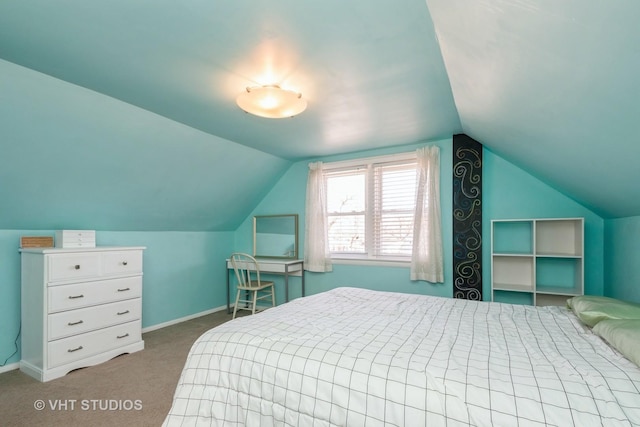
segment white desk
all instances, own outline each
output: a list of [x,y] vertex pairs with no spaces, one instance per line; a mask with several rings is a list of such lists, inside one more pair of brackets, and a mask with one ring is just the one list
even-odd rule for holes
[[[289,302],[288,291],[288,280],[289,276],[294,276],[301,277],[301,288],[302,296],[305,297],[305,278],[303,260],[299,259],[291,259],[263,258],[257,257],[256,259],[259,265],[260,272],[267,274],[276,274],[284,276],[285,292],[285,302]],[[233,270],[233,267],[230,260],[226,259],[225,264],[227,271],[227,310],[229,314],[231,312],[230,289],[230,275]]]

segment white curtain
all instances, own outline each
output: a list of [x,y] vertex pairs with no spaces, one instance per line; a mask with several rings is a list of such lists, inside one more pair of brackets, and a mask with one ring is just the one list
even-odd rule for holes
[[444,277],[440,201],[440,183],[439,148],[435,146],[421,148],[417,150],[417,182],[412,255],[410,273],[410,280],[422,280],[434,283],[444,283]]
[[325,272],[332,271],[332,266],[328,241],[328,223],[326,205],[326,192],[325,183],[323,175],[322,162],[309,163],[309,170],[306,199],[305,228],[304,259],[305,269],[309,271],[318,272]]

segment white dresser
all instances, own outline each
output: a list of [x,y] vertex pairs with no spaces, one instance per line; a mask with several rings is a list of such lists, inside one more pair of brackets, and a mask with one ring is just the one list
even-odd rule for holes
[[144,247],[97,247],[68,249],[56,248],[21,248],[22,268],[22,340],[20,370],[41,381],[48,381],[65,375],[72,370],[101,363],[121,354],[142,350],[144,346],[141,334],[143,255]]

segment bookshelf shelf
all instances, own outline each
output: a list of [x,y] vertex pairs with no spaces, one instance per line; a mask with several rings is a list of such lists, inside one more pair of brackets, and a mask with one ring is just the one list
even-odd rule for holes
[[[510,302],[515,299],[521,303],[536,305],[563,305],[570,296],[583,295],[584,281],[583,277],[584,225],[583,218],[491,220],[491,293],[493,301]],[[530,297],[515,294],[529,293]]]

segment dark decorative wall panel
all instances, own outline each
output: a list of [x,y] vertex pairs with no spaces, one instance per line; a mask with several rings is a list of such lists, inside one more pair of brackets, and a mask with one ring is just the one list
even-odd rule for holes
[[453,287],[453,298],[476,300],[482,300],[482,144],[463,134],[453,136]]

